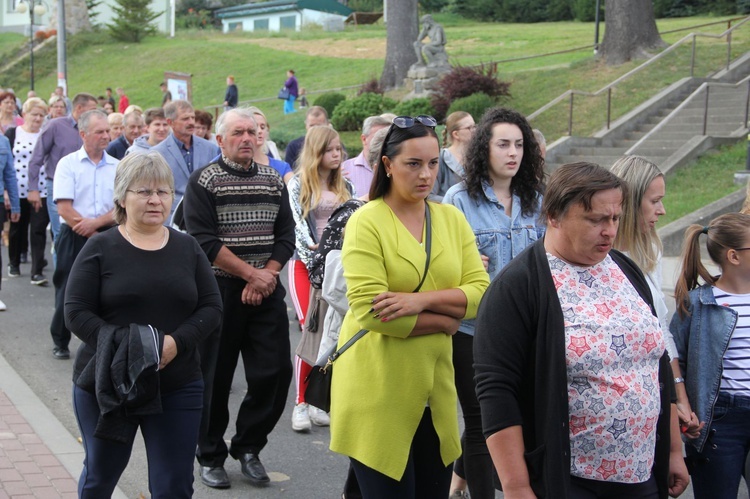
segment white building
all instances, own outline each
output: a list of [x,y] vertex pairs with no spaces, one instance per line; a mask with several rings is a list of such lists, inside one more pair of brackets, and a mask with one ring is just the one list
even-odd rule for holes
[[224,33],[237,30],[242,31],[278,31],[287,29],[299,31],[303,25],[310,24],[323,25],[337,19],[341,24],[354,11],[335,0],[273,0],[273,1],[223,8],[216,11],[217,18],[221,20]]
[[[28,0],[0,0],[0,32],[17,32],[29,35],[30,19],[28,10],[21,14],[16,11],[18,4],[25,3],[28,7]],[[170,0],[152,0],[150,6],[153,11],[161,14],[152,23],[160,33],[169,33],[171,25],[171,13]],[[45,7],[46,13],[41,16],[34,16],[34,31],[42,29],[56,29],[57,26],[50,26],[50,11],[57,8],[57,0],[33,0],[34,5],[41,3]],[[93,18],[93,22],[104,26],[112,21],[116,14],[112,7],[116,4],[114,0],[103,0],[93,11],[98,14]],[[67,6],[66,13],[71,8]]]

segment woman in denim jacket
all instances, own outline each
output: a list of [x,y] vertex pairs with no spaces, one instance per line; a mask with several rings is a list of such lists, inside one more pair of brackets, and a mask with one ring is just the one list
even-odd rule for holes
[[[689,400],[700,421],[700,425],[682,426],[688,439],[686,448],[688,468],[691,472],[695,499],[736,499],[750,442],[750,341],[750,254],[746,250],[750,249],[750,215],[730,213],[715,218],[708,226],[692,225],[686,230],[681,272],[675,290],[675,297],[678,308],[669,326],[675,340]],[[706,248],[710,257],[722,269],[719,277],[712,276],[701,262],[699,239],[702,234],[707,234]],[[699,287],[698,277],[707,283]]]
[[[492,280],[517,254],[544,236],[545,226],[540,216],[544,175],[543,161],[537,141],[527,120],[518,112],[504,108],[494,108],[485,113],[478,126],[467,151],[465,166],[465,180],[449,189],[442,202],[454,205],[464,213],[475,234],[478,248]],[[465,432],[462,439],[463,455],[455,465],[457,474],[464,473],[473,499],[495,498],[492,480],[492,462],[482,432],[480,408],[475,391],[473,364],[473,345],[474,321],[463,321],[458,332],[453,338],[453,358],[457,390],[465,421]]]

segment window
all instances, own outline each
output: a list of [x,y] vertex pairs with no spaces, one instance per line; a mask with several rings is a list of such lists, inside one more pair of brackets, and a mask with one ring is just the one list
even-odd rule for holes
[[268,30],[269,28],[269,20],[270,19],[267,18],[263,19],[258,19],[254,20],[254,31],[264,30]]
[[[10,13],[16,13],[16,8],[20,0],[8,0],[7,3],[7,12]],[[26,13],[26,16],[28,16],[28,13]]]
[[229,22],[228,25],[228,30],[229,32],[236,31],[242,31],[242,22]]
[[280,29],[289,29],[296,30],[296,23],[297,15],[292,15],[290,16],[284,16],[280,17]]

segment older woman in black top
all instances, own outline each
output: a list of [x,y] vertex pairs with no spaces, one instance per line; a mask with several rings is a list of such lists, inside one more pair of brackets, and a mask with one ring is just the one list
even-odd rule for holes
[[[114,214],[118,227],[92,237],[80,253],[72,269],[65,299],[66,325],[83,341],[75,362],[73,401],[86,455],[79,483],[79,498],[110,497],[128,461],[136,431],[140,427],[145,443],[149,465],[149,487],[152,498],[192,497],[193,461],[201,416],[203,384],[196,346],[220,323],[221,301],[215,278],[205,254],[193,238],[163,226],[169,215],[174,193],[173,178],[169,167],[159,154],[129,155],[118,165],[114,191]],[[127,379],[117,363],[126,356],[129,370],[137,359],[144,365],[137,380]],[[118,376],[135,385],[129,390],[120,390]]]
[[664,499],[682,494],[689,481],[683,460],[676,408],[670,401],[673,395],[672,373],[648,284],[635,263],[612,248],[617,231],[626,187],[623,181],[602,167],[588,162],[562,165],[551,175],[542,205],[547,227],[545,237],[514,258],[488,287],[477,316],[474,345],[476,380],[484,432],[506,499],[550,498],[563,499]]

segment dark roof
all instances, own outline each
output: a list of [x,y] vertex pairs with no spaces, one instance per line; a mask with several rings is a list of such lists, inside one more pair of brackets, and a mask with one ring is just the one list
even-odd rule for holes
[[354,11],[335,0],[273,0],[268,2],[256,3],[252,3],[219,9],[215,12],[218,18],[230,18],[269,13],[306,9],[348,16]]

